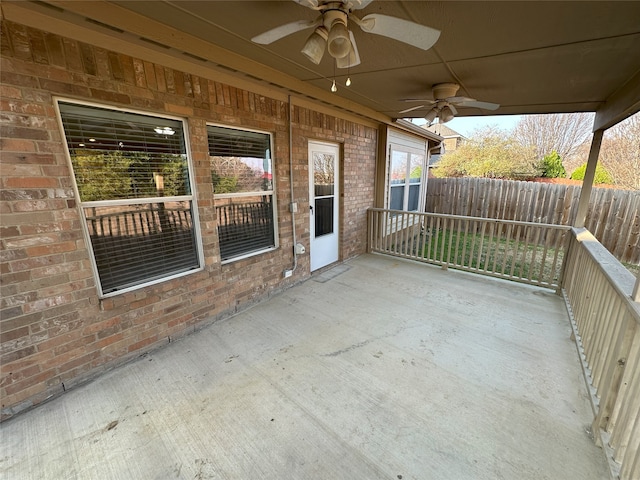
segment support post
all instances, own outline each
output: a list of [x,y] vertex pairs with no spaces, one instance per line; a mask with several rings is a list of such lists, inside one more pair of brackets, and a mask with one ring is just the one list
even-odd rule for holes
[[579,200],[577,214],[573,226],[577,228],[581,228],[585,227],[587,212],[588,212],[590,196],[593,186],[598,158],[603,136],[604,130],[601,129],[594,131],[585,174]]
[[640,272],[637,277],[636,281],[631,297],[632,300],[640,303]]

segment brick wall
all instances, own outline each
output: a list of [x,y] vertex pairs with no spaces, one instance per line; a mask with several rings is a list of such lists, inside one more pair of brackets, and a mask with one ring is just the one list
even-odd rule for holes
[[[301,256],[295,276],[284,281],[281,273],[293,263],[289,183],[288,103],[247,91],[206,78],[5,21],[1,28],[0,140],[1,144],[1,233],[0,392],[3,419],[61,392],[104,369],[170,341],[204,323],[233,312],[309,275],[308,255]],[[153,113],[164,113],[187,117],[205,262],[204,271],[104,299],[98,298],[70,172],[54,107],[53,95]],[[280,249],[223,266],[219,261],[214,204],[206,130],[206,121],[273,132],[275,138],[274,166],[278,209]],[[295,221],[298,241],[309,246],[307,141],[312,138],[342,143],[342,259],[364,252],[366,244],[366,209],[373,205],[376,140],[377,130],[296,106],[293,117],[294,145],[294,199],[301,207]]]

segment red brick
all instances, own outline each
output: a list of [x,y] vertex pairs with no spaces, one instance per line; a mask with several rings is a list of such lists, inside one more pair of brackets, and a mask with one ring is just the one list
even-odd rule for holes
[[119,342],[125,338],[125,334],[122,332],[118,332],[120,333],[113,334],[107,337],[100,339],[91,346],[98,350],[102,350],[111,345],[115,344]]
[[[67,69],[78,72],[83,70],[82,66],[82,62],[78,43],[74,40],[69,39],[62,37],[62,43],[65,56],[65,64]],[[43,88],[48,89],[48,88],[43,86]]]
[[84,353],[86,345],[92,342],[96,338],[92,335],[88,336],[79,338],[64,344],[58,346],[53,349],[54,357],[54,362],[57,362],[59,357],[62,358],[62,355],[66,353],[73,353],[73,356],[75,356],[80,352]]
[[40,79],[41,88],[57,94],[61,94],[77,96],[88,97],[90,96],[90,90],[85,86],[62,82],[54,80],[44,79]]
[[69,294],[64,295],[57,295],[50,297],[37,300],[24,305],[23,309],[25,313],[29,313],[38,311],[50,308],[54,306],[62,305],[70,303],[74,298]]
[[[23,164],[48,165],[56,163],[55,157],[50,154],[27,153],[21,152],[18,153],[14,152],[5,152],[3,151],[0,157],[0,164]],[[5,167],[1,167],[3,173]]]
[[5,238],[14,237],[20,235],[20,232],[18,228],[14,226],[10,227],[0,227],[0,238]]
[[12,206],[14,212],[25,212],[48,211],[62,209],[66,208],[66,202],[61,200],[34,200],[30,201],[15,201]]
[[3,408],[10,405],[16,405],[28,399],[29,399],[32,405],[36,405],[46,399],[47,395],[41,396],[47,390],[47,386],[42,383],[26,388],[23,387],[15,393],[10,395],[7,394],[1,395]]
[[102,101],[112,103],[131,104],[131,100],[129,96],[117,92],[113,92],[92,88],[90,89],[91,97],[95,100]]
[[87,372],[92,369],[95,363],[101,363],[94,361],[100,356],[100,352],[90,352],[62,365],[58,369],[61,382],[71,382],[79,376]]
[[75,242],[65,242],[52,245],[42,246],[27,248],[26,251],[29,256],[37,256],[48,255],[56,253],[61,253],[76,250],[76,246]]
[[4,179],[5,187],[8,188],[23,188],[27,189],[46,188],[56,188],[60,186],[58,180],[54,178],[38,177],[12,177]]
[[62,39],[57,35],[44,32],[44,41],[47,48],[48,56],[49,63],[55,65],[60,66],[64,66],[65,64],[64,52],[62,44]]
[[0,96],[10,98],[18,99],[22,98],[22,93],[20,89],[16,87],[14,87],[7,85],[0,85]]
[[82,334],[83,335],[95,334],[104,330],[112,327],[121,323],[121,317],[113,317],[102,321],[88,325],[83,329]]
[[25,326],[23,327],[8,331],[4,331],[0,332],[0,343],[4,343],[13,340],[23,337],[28,336],[29,332],[29,328]]
[[23,348],[11,351],[5,354],[0,357],[0,364],[10,363],[36,353],[36,348],[34,345],[30,345]]
[[41,372],[14,383],[11,383],[4,388],[8,396],[9,395],[15,394],[21,391],[30,387],[34,387],[52,377],[54,373],[50,370],[46,370],[48,371]]
[[23,369],[18,371],[12,371],[3,372],[0,381],[0,387],[5,387],[11,384],[22,381],[30,377],[37,375],[40,371],[40,366],[36,364]]
[[78,330],[60,335],[39,343],[36,345],[38,352],[45,352],[49,351],[54,352],[55,348],[59,347],[61,345],[67,344],[80,338],[81,334]]
[[36,152],[36,143],[32,141],[21,139],[4,138],[0,138],[0,148],[2,149],[3,155],[7,152]]
[[152,335],[152,336],[139,341],[133,344],[128,347],[128,352],[132,352],[140,350],[147,346],[151,345],[157,341],[158,339],[157,335]]

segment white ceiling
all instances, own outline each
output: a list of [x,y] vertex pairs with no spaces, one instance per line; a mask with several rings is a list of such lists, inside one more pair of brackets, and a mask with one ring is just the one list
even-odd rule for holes
[[[499,110],[492,112],[471,108],[459,109],[462,116],[478,115],[595,111],[621,97],[611,116],[625,115],[640,108],[640,2],[583,2],[535,1],[515,2],[397,1],[375,0],[364,9],[355,12],[360,17],[370,13],[380,13],[406,19],[441,30],[441,37],[430,50],[424,51],[388,38],[363,32],[352,24],[362,63],[349,71],[353,86],[345,88],[346,70],[336,70],[339,91],[334,95],[337,104],[346,99],[392,118],[400,116],[399,112],[417,104],[402,101],[408,98],[431,98],[430,85],[453,81],[462,85],[458,94],[501,105]],[[86,8],[87,1],[49,1],[57,6],[117,27],[137,36],[152,37],[148,30],[135,31],[138,23],[122,21],[122,15],[149,19],[158,35],[154,40],[185,52],[185,45],[172,44],[172,35],[158,33],[166,26],[259,63],[247,64],[246,73],[274,84],[273,71],[280,72],[322,92],[328,91],[335,74],[332,60],[327,54],[319,66],[312,63],[299,52],[311,30],[301,31],[267,46],[251,43],[251,37],[282,24],[302,19],[313,20],[317,13],[292,1],[201,1],[197,0],[143,1],[120,1],[101,3],[101,8]],[[426,107],[407,114],[416,117],[425,116]],[[224,65],[225,58],[206,58]]]

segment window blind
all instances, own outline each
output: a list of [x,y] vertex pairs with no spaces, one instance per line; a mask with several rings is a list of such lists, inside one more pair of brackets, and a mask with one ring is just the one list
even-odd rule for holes
[[209,149],[215,198],[221,259],[225,261],[258,253],[275,247],[275,211],[273,207],[273,180],[270,153],[271,138],[269,134],[239,130],[215,126],[208,126]]
[[193,213],[194,209],[190,186],[190,175],[182,121],[112,110],[105,108],[60,102],[59,109],[83,212],[100,287],[102,294],[112,293],[200,267]]

